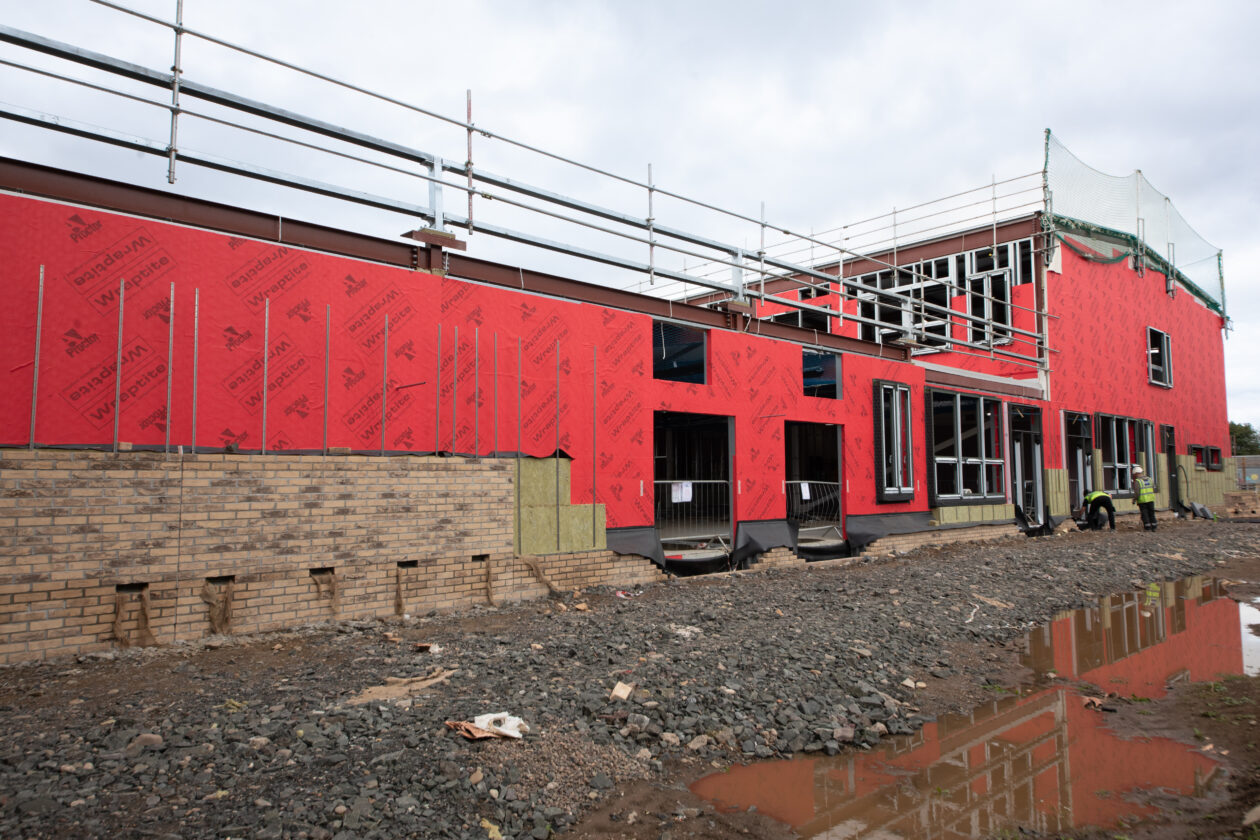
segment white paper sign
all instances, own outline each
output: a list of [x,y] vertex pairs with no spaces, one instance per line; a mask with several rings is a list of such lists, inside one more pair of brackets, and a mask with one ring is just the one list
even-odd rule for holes
[[692,482],[676,482],[671,485],[671,501],[674,503],[688,503],[692,501]]
[[810,488],[809,484],[803,482],[801,485],[801,494],[802,500],[810,500],[811,497],[810,492]]

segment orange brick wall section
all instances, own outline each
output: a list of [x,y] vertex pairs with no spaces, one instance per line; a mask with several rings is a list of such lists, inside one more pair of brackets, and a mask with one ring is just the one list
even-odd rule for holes
[[[154,641],[160,644],[200,638],[211,633],[210,613],[228,608],[231,632],[257,632],[335,618],[362,618],[442,610],[488,602],[487,580],[498,604],[544,596],[548,590],[525,561],[513,555],[514,497],[512,462],[507,460],[419,457],[125,453],[17,449],[0,451],[0,664]],[[595,551],[531,558],[556,588],[567,589],[604,584],[629,585],[663,579],[649,560]]]

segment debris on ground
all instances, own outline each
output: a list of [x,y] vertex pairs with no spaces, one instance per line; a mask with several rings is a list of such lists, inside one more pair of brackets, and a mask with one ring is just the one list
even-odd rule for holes
[[368,703],[398,700],[409,696],[430,687],[447,681],[458,670],[435,667],[426,675],[407,678],[387,677],[384,685],[374,686],[365,689],[346,702],[349,705],[360,705]]
[[444,725],[470,740],[481,740],[493,738],[521,739],[530,729],[523,719],[503,712],[495,714],[486,714],[475,717],[472,722],[447,720]]

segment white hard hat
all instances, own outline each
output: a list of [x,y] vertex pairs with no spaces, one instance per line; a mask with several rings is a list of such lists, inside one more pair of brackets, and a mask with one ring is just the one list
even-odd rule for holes
[[1134,475],[1140,475],[1144,473],[1142,466],[1135,465],[1132,471]]

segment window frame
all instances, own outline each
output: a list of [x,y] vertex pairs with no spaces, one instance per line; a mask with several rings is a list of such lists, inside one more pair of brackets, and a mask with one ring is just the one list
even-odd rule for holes
[[1197,470],[1205,470],[1207,467],[1207,447],[1203,445],[1190,444],[1187,449],[1188,453],[1194,460],[1194,468]]
[[[1171,350],[1171,336],[1167,333],[1149,326],[1146,329],[1146,352],[1148,372],[1148,383],[1163,388],[1172,388],[1174,384]],[[1156,365],[1156,358],[1162,358],[1162,364]]]
[[[859,338],[881,344],[911,337],[920,345],[912,349],[914,355],[952,350],[953,325],[964,322],[969,341],[1004,344],[1012,341],[1014,287],[1033,282],[1037,270],[1033,239],[1025,237],[979,248],[930,257],[895,267],[888,266],[851,276],[857,288],[858,315],[877,323],[859,322]],[[1001,304],[1005,309],[1004,319],[992,323],[994,304],[992,290],[994,276],[1000,276],[1006,282]],[[949,317],[952,310],[986,318],[990,323],[978,324]],[[972,279],[980,284],[982,313],[972,312]],[[938,296],[943,290],[946,303],[928,304],[945,310],[929,312],[923,304],[927,295]],[[894,290],[906,294],[911,300],[890,302],[877,293],[881,290]],[[964,310],[953,310],[953,297],[965,296]]]
[[1222,471],[1224,467],[1222,457],[1221,448],[1214,446],[1205,446],[1206,456],[1205,455],[1206,466],[1207,471]]
[[[1005,416],[1003,402],[996,398],[977,394],[936,389],[929,389],[924,403],[930,410],[927,421],[930,494],[932,504],[942,506],[1005,503],[1008,497],[1007,492],[1004,422]],[[954,456],[937,456],[936,423],[937,398],[952,398],[952,409]],[[962,399],[975,399],[977,424],[975,428],[978,457],[968,457],[963,454]],[[959,491],[954,493],[942,493],[939,486],[938,465],[952,465],[954,469],[954,485]],[[978,468],[980,493],[967,493],[965,486],[965,468],[968,464]],[[991,469],[998,469],[1000,489],[993,491],[988,487]],[[993,457],[989,450],[990,444],[995,444],[998,457]],[[991,417],[996,429],[989,429],[986,417]]]
[[[1096,417],[1096,440],[1098,444],[1099,466],[1102,476],[1099,488],[1117,498],[1129,498],[1135,495],[1132,472],[1139,438],[1139,419],[1125,416],[1099,413]],[[1123,443],[1125,459],[1121,462],[1117,457],[1120,453],[1119,443]],[[1107,457],[1106,443],[1111,445],[1112,450],[1111,459]],[[1122,476],[1127,486],[1121,488],[1119,480]],[[1115,481],[1108,482],[1109,469]]]
[[[874,380],[873,387],[875,447],[877,470],[875,477],[878,503],[904,502],[914,500],[914,483],[913,430],[911,419],[913,412],[911,389],[908,384],[889,380]],[[886,437],[890,425],[895,427],[896,433],[893,438],[894,450],[891,454],[887,452]],[[885,394],[891,394],[892,417],[886,417]]]
[[1151,477],[1153,489],[1158,492],[1160,488],[1160,482],[1157,457],[1158,451],[1154,422],[1138,419],[1136,430],[1136,440],[1135,463],[1142,467],[1146,476]]

